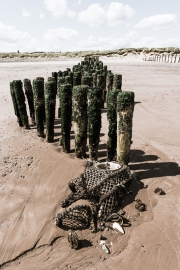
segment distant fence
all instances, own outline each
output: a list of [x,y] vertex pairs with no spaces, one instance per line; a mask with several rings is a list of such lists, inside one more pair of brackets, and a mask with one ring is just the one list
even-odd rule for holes
[[145,61],[152,61],[159,62],[174,63],[180,63],[180,54],[152,54],[154,55],[147,56],[142,59]]

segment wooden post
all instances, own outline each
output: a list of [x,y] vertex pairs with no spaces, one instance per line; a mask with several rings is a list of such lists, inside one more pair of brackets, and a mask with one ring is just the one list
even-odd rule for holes
[[116,155],[117,141],[117,96],[120,90],[113,90],[109,92],[108,101],[107,120],[108,118],[108,132],[107,149],[107,160],[110,161],[114,160]]
[[23,125],[21,120],[19,111],[16,99],[15,94],[13,87],[13,82],[10,82],[10,89],[13,105],[15,114],[17,117],[17,121],[20,127],[24,126]]
[[35,114],[34,105],[33,94],[31,82],[29,79],[24,79],[24,84],[25,94],[27,98],[28,102],[30,115],[32,123],[33,124],[35,124]]
[[56,91],[56,82],[54,81],[49,81],[45,83],[45,103],[46,121],[46,141],[49,142],[53,142],[54,138],[54,127],[55,109]]
[[65,84],[65,77],[58,77],[57,80],[57,89],[59,100],[58,114],[58,118],[62,117],[61,116],[61,112],[60,103],[61,105],[60,99],[60,95],[61,85]]
[[86,85],[80,85],[78,86],[74,86],[73,89],[72,99],[73,101],[73,117],[74,123],[75,143],[75,153],[76,157],[81,158],[87,157],[86,156],[87,134],[87,98],[88,86]]
[[70,151],[70,137],[71,125],[72,107],[72,88],[71,84],[62,84],[60,87],[60,95],[61,119],[61,132],[62,134],[61,143],[64,152],[69,153]]
[[118,92],[117,105],[117,161],[124,164],[128,164],[130,160],[130,150],[132,134],[132,122],[134,106],[134,92],[120,92],[119,94]]
[[29,125],[27,113],[26,108],[25,100],[25,96],[23,91],[22,84],[21,80],[14,80],[13,83],[13,88],[17,105],[18,107],[19,114],[22,124],[22,125],[25,129],[29,129]]
[[45,112],[45,108],[44,91],[44,79],[41,77],[39,77],[33,80],[33,92],[34,102],[35,114],[37,129],[37,136],[42,137],[44,137],[44,130]]
[[113,90],[117,89],[121,90],[122,84],[122,75],[118,74],[114,74],[113,79],[113,84],[112,88]]
[[89,158],[93,160],[97,160],[98,156],[98,150],[100,133],[101,125],[101,110],[102,96],[102,92],[100,88],[90,88],[88,92],[88,107],[87,111],[88,117],[89,137]]

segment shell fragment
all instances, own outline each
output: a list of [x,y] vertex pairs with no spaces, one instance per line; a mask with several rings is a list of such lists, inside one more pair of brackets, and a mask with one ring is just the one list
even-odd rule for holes
[[112,225],[113,229],[116,229],[123,234],[125,234],[123,227],[118,223],[116,222],[115,221]]
[[109,248],[104,244],[102,245],[102,249],[105,253],[109,254],[110,252]]

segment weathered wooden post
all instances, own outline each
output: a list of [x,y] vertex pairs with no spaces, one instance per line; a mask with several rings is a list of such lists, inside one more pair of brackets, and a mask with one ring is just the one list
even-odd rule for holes
[[73,86],[80,85],[81,85],[81,72],[77,71],[79,72],[74,72],[73,75]]
[[122,75],[118,74],[114,74],[113,79],[113,84],[112,89],[117,89],[121,90],[122,84]]
[[21,120],[19,111],[16,99],[15,94],[13,87],[13,82],[10,82],[10,89],[13,105],[15,114],[17,117],[17,121],[20,127],[24,126],[23,125]]
[[179,57],[178,63],[180,63],[180,54]]
[[33,124],[35,124],[35,116],[34,105],[33,94],[31,82],[29,79],[24,79],[24,86],[25,92],[28,102],[30,115],[32,123]]
[[101,89],[102,95],[102,101],[101,105],[103,109],[104,107],[104,103],[106,99],[106,80],[104,74],[97,74],[97,87]]
[[81,85],[88,85],[89,87],[93,87],[93,77],[91,75],[87,74],[88,75],[83,75],[81,78]]
[[92,85],[93,83],[93,88],[96,88],[97,84],[97,74],[96,73],[92,73],[93,80]]
[[134,106],[134,92],[119,92],[117,98],[117,161],[124,164],[128,164],[130,160],[130,150],[132,134],[132,122]]
[[170,63],[172,63],[172,61],[173,55],[171,53],[171,58]]
[[59,119],[61,116],[61,112],[60,103],[61,105],[60,100],[60,95],[61,85],[65,84],[65,77],[58,77],[57,80],[57,89],[59,100],[58,115]]
[[45,109],[44,92],[44,78],[40,77],[37,77],[37,78],[33,80],[33,94],[34,102],[35,114],[37,129],[37,136],[42,137],[44,137],[44,129],[45,113]]
[[88,107],[87,112],[88,118],[89,138],[89,158],[93,160],[97,160],[98,156],[98,150],[100,133],[101,125],[101,112],[102,96],[102,92],[100,88],[90,88],[88,92]]
[[22,84],[21,80],[14,80],[13,83],[13,88],[15,96],[16,101],[18,108],[19,113],[22,124],[22,125],[25,129],[29,129],[29,125],[27,113],[26,108],[25,100],[25,96],[23,91]]
[[57,93],[57,79],[58,73],[56,72],[52,72],[52,77],[54,77],[56,84],[56,95]]
[[117,140],[117,96],[120,90],[113,90],[109,92],[108,101],[107,120],[108,118],[108,131],[107,150],[107,160],[110,161],[114,160],[115,156],[116,156]]
[[69,153],[70,151],[70,137],[71,125],[72,107],[72,88],[71,84],[62,84],[60,87],[60,95],[61,119],[61,133],[62,135],[60,144],[62,145],[63,149],[64,152]]
[[114,77],[113,73],[109,72],[108,71],[106,78],[106,102],[108,107],[108,99],[109,93],[112,89],[113,85],[113,75]]
[[87,117],[87,98],[88,86],[86,85],[81,85],[77,86],[74,86],[73,89],[72,99],[73,101],[73,117],[74,123],[75,143],[75,153],[76,157],[81,158],[87,157],[86,156],[87,134],[87,122],[88,124]]
[[46,121],[46,141],[49,142],[53,142],[54,138],[54,127],[55,109],[56,91],[56,82],[54,81],[49,81],[45,83],[45,103]]
[[176,63],[177,54],[175,54],[174,57],[174,63]]

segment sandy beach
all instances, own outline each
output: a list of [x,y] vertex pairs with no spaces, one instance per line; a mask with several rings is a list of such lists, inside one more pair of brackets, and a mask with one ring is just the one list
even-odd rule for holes
[[[46,61],[0,63],[0,195],[0,269],[14,270],[65,269],[88,269],[157,270],[176,270],[180,269],[180,161],[180,107],[179,103],[180,95],[180,64],[176,63],[148,62],[143,61],[141,56],[117,57],[99,57],[113,73],[122,74],[122,90],[135,92],[135,103],[133,119],[133,130],[130,169],[136,171],[137,179],[133,181],[130,187],[133,193],[126,197],[123,204],[126,219],[130,222],[131,226],[124,227],[125,233],[124,235],[111,230],[102,233],[107,239],[111,253],[109,254],[104,253],[99,244],[99,232],[94,234],[88,230],[76,231],[81,243],[81,247],[78,251],[71,248],[67,240],[68,232],[55,226],[53,222],[54,217],[62,210],[59,203],[69,195],[68,182],[79,175],[84,170],[82,160],[75,158],[73,127],[71,137],[71,153],[65,154],[59,145],[60,129],[60,123],[56,109],[55,130],[55,139],[53,143],[46,143],[45,139],[37,137],[35,125],[29,130],[22,130],[18,125],[11,98],[9,83],[14,80],[33,79],[42,76],[46,81],[53,71],[64,70],[80,62],[80,58]],[[101,140],[99,148],[99,160],[106,160],[107,125],[106,108],[102,112],[102,119]],[[135,201],[139,197],[147,206],[147,211],[139,213],[135,208]],[[154,193],[156,187],[162,188],[166,194],[161,196]]]

